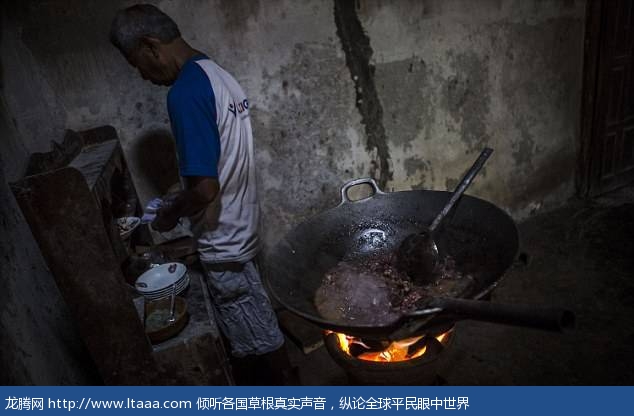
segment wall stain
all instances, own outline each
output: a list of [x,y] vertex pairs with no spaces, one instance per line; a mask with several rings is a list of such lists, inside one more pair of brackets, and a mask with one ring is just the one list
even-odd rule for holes
[[460,180],[459,178],[455,178],[448,177],[445,181],[445,186],[447,190],[454,190],[458,184]]
[[[502,24],[497,28],[504,41],[500,46],[505,53],[501,75],[501,95],[505,106],[512,117],[512,125],[516,133],[513,143],[511,155],[517,175],[513,189],[525,189],[512,204],[518,207],[531,201],[524,196],[529,195],[537,201],[571,179],[574,166],[565,159],[574,160],[574,142],[565,142],[565,134],[575,135],[566,132],[560,126],[575,125],[578,114],[578,87],[581,83],[579,67],[581,63],[579,57],[583,55],[582,42],[568,42],[575,34],[583,33],[583,22],[578,19],[560,18],[535,25],[519,24],[510,25]],[[551,126],[548,133],[560,138],[556,143],[543,136],[544,125]],[[549,164],[543,157],[555,160],[556,165]],[[548,49],[532,47],[533,45],[549,45]],[[547,165],[547,170],[538,168]],[[541,192],[537,185],[543,186]],[[558,172],[552,175],[547,172]]]
[[238,34],[244,31],[239,29],[246,29],[246,24],[249,19],[252,18],[256,19],[259,13],[260,7],[260,1],[246,0],[234,0],[230,1],[222,1],[218,2],[219,9],[225,18],[225,26],[227,30],[232,32],[237,30]]
[[252,121],[256,144],[257,165],[261,178],[269,178],[258,185],[263,196],[260,202],[263,213],[273,213],[266,216],[263,238],[266,242],[276,241],[289,226],[331,208],[340,202],[339,187],[347,180],[364,175],[362,163],[345,163],[354,151],[363,153],[363,149],[356,150],[347,136],[345,127],[356,115],[356,109],[351,106],[346,69],[333,46],[319,43],[294,44],[289,61],[273,73],[264,72],[262,88],[255,96],[260,98],[262,109],[253,112]]
[[415,55],[408,59],[377,65],[376,72],[376,85],[381,97],[390,97],[384,104],[384,123],[385,129],[391,143],[406,148],[411,147],[411,143],[416,140],[422,130],[424,133],[424,140],[431,140],[431,128],[434,124],[435,112],[435,107],[432,102],[432,88],[430,84],[430,70],[423,59]]
[[487,132],[487,116],[489,112],[490,98],[490,87],[488,79],[488,56],[482,57],[473,52],[469,52],[456,54],[449,52],[450,65],[456,73],[446,80],[443,87],[444,93],[442,103],[453,119],[460,124],[460,133],[462,142],[467,146],[467,154],[479,152],[486,145],[490,138]]
[[521,138],[515,146],[516,150],[512,152],[512,156],[517,166],[525,170],[531,171],[533,170],[533,166],[532,162],[535,154],[535,141],[527,124],[526,118],[522,116],[517,116],[516,122],[514,123],[520,134]]
[[370,152],[376,152],[376,160],[370,170],[370,175],[376,179],[376,171],[379,171],[378,180],[380,188],[385,189],[388,181],[392,179],[393,173],[390,169],[390,155],[383,120],[383,109],[377,93],[375,82],[375,68],[370,62],[373,52],[370,41],[361,24],[356,8],[355,1],[351,0],[334,0],[334,14],[337,34],[341,42],[348,68],[356,89],[356,106],[361,116],[367,138],[366,149]]
[[411,185],[411,189],[426,189],[426,183],[434,181],[434,171],[433,171],[429,160],[424,160],[418,156],[414,156],[404,159],[403,164],[407,178],[414,178],[419,179],[417,183]]

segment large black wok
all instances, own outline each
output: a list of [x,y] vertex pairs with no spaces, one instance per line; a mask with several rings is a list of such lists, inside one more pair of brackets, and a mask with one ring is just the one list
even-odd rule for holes
[[[450,196],[449,192],[424,190],[383,193],[372,179],[359,179],[345,184],[341,190],[341,203],[301,224],[285,236],[266,256],[263,269],[264,279],[273,297],[292,312],[326,329],[362,337],[389,337],[397,330],[403,331],[403,326],[417,331],[444,325],[457,318],[446,313],[438,313],[413,321],[378,327],[368,324],[329,320],[322,317],[315,307],[314,298],[325,273],[343,259],[357,259],[372,255],[394,252],[403,238],[424,228],[431,222]],[[505,212],[488,202],[465,194],[438,235],[439,250],[452,256],[459,272],[473,275],[474,283],[459,297],[469,299],[481,299],[492,291],[514,260],[518,249],[518,233],[514,222]],[[348,196],[349,188],[362,184],[369,185],[373,191],[371,197],[352,202]]]

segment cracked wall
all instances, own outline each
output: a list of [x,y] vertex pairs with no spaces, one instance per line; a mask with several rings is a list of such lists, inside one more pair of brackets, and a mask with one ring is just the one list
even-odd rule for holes
[[[278,0],[274,1],[168,0],[155,2],[178,22],[185,38],[234,74],[250,97],[255,138],[265,243],[270,246],[297,222],[339,203],[339,186],[351,179],[374,175],[385,190],[452,189],[483,146],[488,145],[496,150],[469,192],[498,204],[518,218],[561,203],[572,194],[579,110],[585,1],[489,0],[376,0],[340,2]],[[26,1],[4,6],[1,43],[3,75],[2,96],[20,140],[3,144],[6,175],[10,181],[20,175],[28,152],[46,151],[52,139],[61,140],[64,128],[81,129],[110,124],[117,128],[142,200],[158,194],[175,179],[174,160],[170,158],[169,126],[164,104],[167,90],[144,82],[107,41],[108,25],[115,10],[132,2],[81,2],[77,0],[63,3]]]
[[356,10],[356,3],[352,1],[334,1],[334,17],[338,36],[345,55],[345,59],[355,90],[355,105],[360,115],[366,138],[366,150],[373,153],[376,157],[371,161],[371,169],[368,175],[377,180],[379,187],[384,189],[393,176],[390,167],[390,156],[384,124],[383,107],[377,92],[375,77],[375,66],[371,63],[373,52],[369,38],[363,28]]

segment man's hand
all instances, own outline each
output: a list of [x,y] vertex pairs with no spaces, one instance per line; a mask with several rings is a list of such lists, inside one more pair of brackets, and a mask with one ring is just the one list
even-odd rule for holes
[[170,230],[174,228],[178,223],[179,217],[174,218],[169,215],[169,211],[167,211],[162,208],[157,211],[156,217],[151,224],[152,228],[160,232],[165,232]]
[[181,217],[194,215],[207,207],[216,197],[219,189],[219,184],[217,179],[208,177],[187,177],[187,190],[164,197],[164,204],[157,212],[157,217],[152,223],[152,227],[160,232],[169,231],[175,227]]

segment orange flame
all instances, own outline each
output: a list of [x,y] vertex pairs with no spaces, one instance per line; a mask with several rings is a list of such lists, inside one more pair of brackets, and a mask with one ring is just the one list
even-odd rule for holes
[[[419,336],[391,342],[387,348],[381,351],[367,352],[362,353],[355,357],[358,359],[377,362],[391,362],[406,361],[420,357],[426,353],[427,347],[423,346],[412,354],[409,354],[409,347],[419,341],[424,336]],[[342,333],[334,333],[337,337],[340,348],[345,352],[350,355],[350,348],[351,344],[362,341]],[[447,342],[447,338],[453,329],[451,329],[435,337],[443,345]]]

